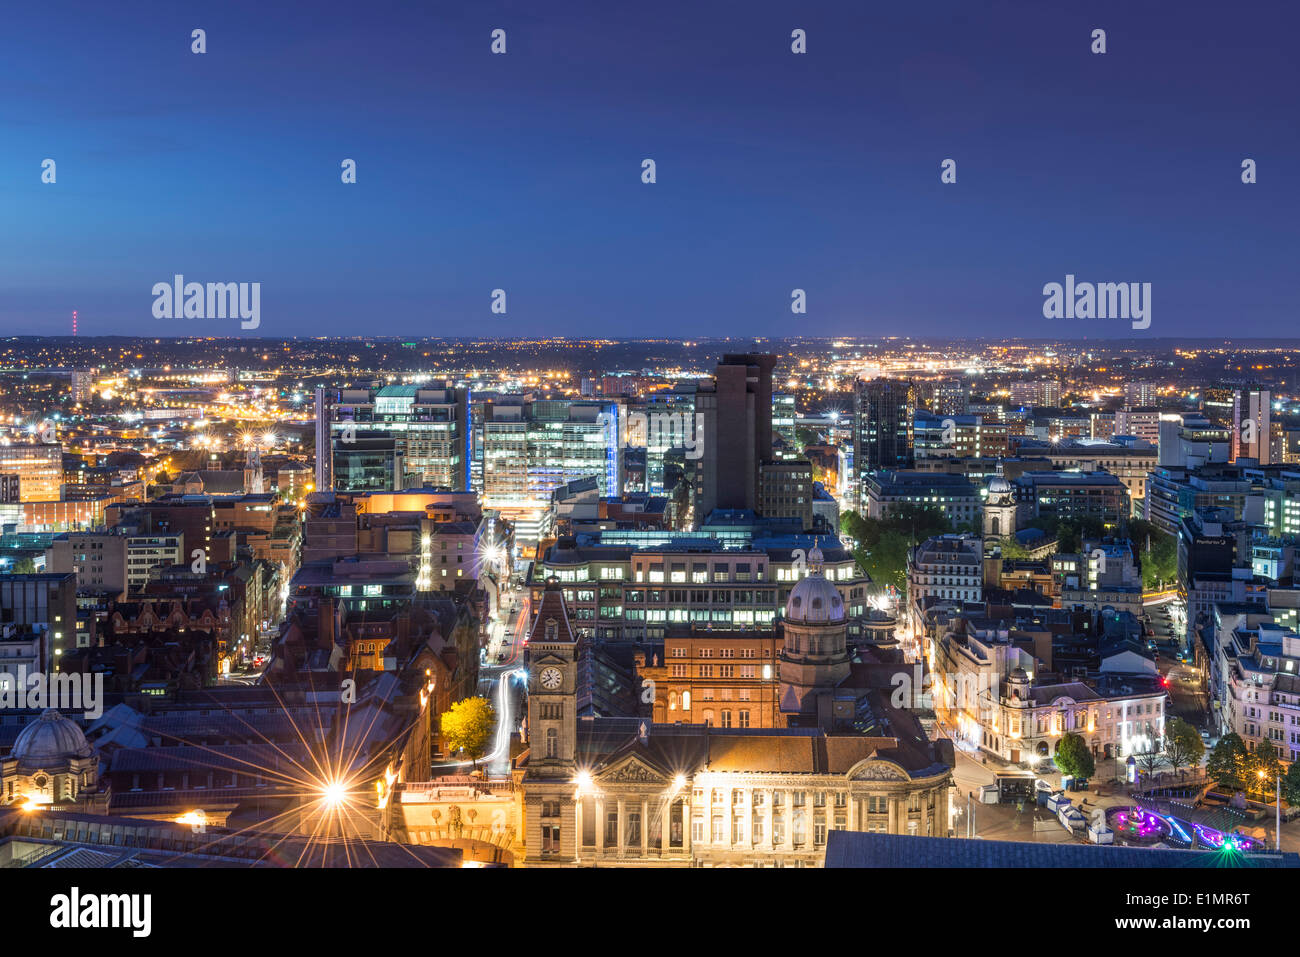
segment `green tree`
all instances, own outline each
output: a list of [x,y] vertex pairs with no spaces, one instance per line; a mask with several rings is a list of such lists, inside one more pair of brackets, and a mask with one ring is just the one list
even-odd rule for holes
[[1166,755],[1175,771],[1185,765],[1192,766],[1198,765],[1205,752],[1205,746],[1198,731],[1187,722],[1174,716],[1166,724]]
[[952,525],[943,510],[932,507],[903,503],[890,509],[884,518],[874,519],[853,511],[845,512],[841,518],[841,529],[857,542],[853,550],[854,558],[875,583],[892,585],[901,590],[905,588],[907,557],[909,551],[914,545],[931,537],[952,532]]
[[492,735],[496,719],[495,711],[487,700],[481,697],[471,697],[454,703],[449,710],[441,715],[441,731],[448,749],[453,752],[463,750],[470,758],[476,770],[478,761],[486,751]]
[[804,427],[800,427],[795,429],[795,437],[801,451],[808,446],[821,444],[822,440],[822,436],[816,431],[810,428]]
[[1030,550],[1021,545],[1013,539],[1005,539],[998,543],[1001,556],[1005,560],[1028,560],[1030,555]]
[[1083,736],[1067,731],[1058,743],[1054,761],[1063,774],[1077,779],[1086,780],[1095,775],[1095,759]]
[[1248,791],[1258,791],[1264,799],[1275,787],[1276,779],[1281,767],[1278,751],[1271,741],[1263,740],[1250,754],[1246,764],[1247,772],[1245,776]]
[[0,570],[13,574],[34,574],[36,570],[35,564],[33,559],[29,557],[22,557],[15,560],[8,565],[4,566]]
[[1245,776],[1248,769],[1249,752],[1243,740],[1235,733],[1229,733],[1222,738],[1211,751],[1206,766],[1207,774],[1222,785],[1241,790],[1245,785]]
[[1154,524],[1143,520],[1133,520],[1129,527],[1129,536],[1136,547],[1141,564],[1144,589],[1150,591],[1157,590],[1177,578],[1177,539]]
[[1291,806],[1300,805],[1300,761],[1296,761],[1291,764],[1282,780],[1282,792],[1284,800]]

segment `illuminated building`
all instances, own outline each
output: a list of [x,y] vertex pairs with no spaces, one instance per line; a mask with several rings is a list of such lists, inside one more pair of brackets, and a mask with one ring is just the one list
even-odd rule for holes
[[340,436],[334,443],[332,472],[334,489],[341,492],[379,492],[400,490],[407,486],[407,470],[398,439],[388,433],[357,430]]
[[1149,443],[1154,446],[1158,444],[1160,436],[1160,424],[1163,414],[1158,408],[1123,408],[1115,413],[1113,432],[1114,436],[1131,436]]
[[[863,734],[830,734],[817,727],[750,729],[686,723],[656,724],[647,719],[598,717],[581,712],[583,674],[577,666],[582,642],[573,634],[558,583],[548,587],[530,640],[529,751],[521,758],[525,859],[527,866],[820,866],[830,831],[839,829],[901,834],[947,836],[950,826],[953,755],[947,741],[930,742],[910,715],[873,701],[872,708],[882,719]],[[797,597],[832,599],[835,595],[807,579]],[[792,658],[795,671],[805,666]]]
[[760,464],[759,511],[764,517],[796,519],[801,530],[810,531],[813,526],[813,501],[814,495],[811,464],[806,460],[793,459],[780,461],[770,461]]
[[1035,655],[1026,649],[1027,636],[1005,621],[961,617],[936,640],[929,693],[937,718],[963,749],[990,753],[1010,763],[1049,758],[1066,731],[1081,735],[1097,759],[1110,759],[1162,750],[1168,695],[1155,678],[1104,675],[1095,681],[1035,681],[1039,666]]
[[1040,380],[1038,381],[1022,381],[1012,382],[1010,388],[1011,404],[1018,407],[1031,408],[1039,407],[1054,408],[1061,406],[1061,385],[1059,380]]
[[469,464],[468,390],[447,387],[431,388],[415,385],[388,385],[376,390],[345,389],[332,392],[329,397],[330,432],[335,450],[335,488],[346,491],[358,486],[340,484],[339,453],[347,444],[344,436],[391,437],[393,454],[400,456],[403,468],[412,481],[399,480],[388,489],[417,485],[457,491],[469,488]]
[[0,761],[0,804],[16,804],[28,806],[51,806],[82,801],[97,789],[99,760],[77,722],[50,707],[29,722],[17,736],[8,755]]
[[909,550],[907,564],[908,600],[919,607],[930,597],[977,603],[982,598],[984,550],[980,536],[950,534],[928,539]]
[[1045,517],[1065,519],[1095,518],[1108,528],[1116,527],[1131,514],[1127,487],[1117,477],[1105,471],[1085,472],[1024,472],[1015,482],[1019,507],[1026,521]]
[[0,621],[24,625],[44,625],[47,630],[48,646],[42,649],[42,667],[48,670],[57,669],[57,659],[72,647],[76,640],[77,605],[76,600],[77,579],[72,573],[0,574]]
[[508,403],[491,402],[484,408],[482,425],[483,473],[482,504],[485,509],[496,509],[515,523],[516,539],[522,543],[537,543],[549,530],[549,513],[553,491],[573,480],[593,476],[602,496],[618,496],[622,490],[623,450],[620,440],[623,411],[620,404],[600,401],[535,399]]
[[772,429],[784,444],[786,455],[793,457],[799,455],[801,444],[798,440],[796,426],[797,410],[795,394],[777,393],[772,395]]
[[61,488],[63,481],[63,450],[60,444],[29,443],[23,444],[0,445],[0,475],[17,475],[19,482],[19,501],[24,503],[58,501],[61,497]]
[[315,395],[315,480],[314,484],[317,491],[324,492],[334,489],[333,475],[332,424],[334,413],[333,407],[335,396],[334,391],[318,386]]
[[645,417],[645,436],[634,436],[633,419],[629,419],[629,443],[645,445],[646,475],[646,492],[662,493],[671,491],[666,473],[666,463],[675,456],[680,459],[682,465],[688,465],[692,456],[702,455],[702,428],[696,429],[702,420],[696,418],[696,396],[694,383],[678,383],[672,390],[654,393],[646,398],[643,410]]
[[1234,391],[1232,408],[1233,424],[1231,461],[1235,462],[1240,458],[1250,458],[1260,465],[1269,465],[1272,461],[1271,393],[1265,389],[1250,389]]
[[900,505],[911,505],[941,510],[955,527],[965,524],[975,528],[980,520],[980,499],[972,483],[961,475],[916,471],[891,471],[884,470],[863,476],[860,492],[864,512],[873,519],[883,518]]
[[1158,386],[1154,383],[1147,381],[1132,381],[1124,383],[1123,389],[1124,403],[1126,407],[1147,407],[1156,405],[1159,400]]
[[1145,498],[1148,473],[1155,467],[1157,460],[1157,445],[1141,441],[1121,440],[1106,442],[1082,439],[1068,439],[1058,442],[1025,442],[1020,444],[1018,453],[1021,458],[1044,459],[1053,470],[1087,472],[1104,471],[1112,474],[1124,484],[1134,511],[1141,515],[1141,504]]
[[1003,464],[999,461],[997,474],[989,480],[983,510],[983,536],[987,541],[1013,537],[1017,529],[1017,509],[1013,487],[1003,474]]
[[[723,632],[771,628],[794,586],[808,574],[808,558],[817,541],[814,535],[747,536],[730,543],[713,537],[707,527],[702,532],[684,534],[662,531],[612,531],[560,541],[548,548],[530,580],[534,609],[540,603],[545,580],[559,580],[574,628],[580,635],[611,641],[654,641],[664,639],[673,627],[688,626]],[[861,638],[863,623],[870,610],[865,596],[871,579],[858,568],[851,554],[834,540],[826,546],[825,574],[839,588],[848,614],[850,638]]]
[[917,402],[917,390],[911,381],[879,378],[856,384],[854,396],[854,464],[861,511],[867,511],[867,476],[881,470],[910,469],[914,463],[912,430]]
[[913,419],[913,445],[914,457],[918,462],[927,458],[1005,456],[1008,452],[1008,427],[1001,423],[986,422],[981,415],[957,415],[941,416],[918,412]]

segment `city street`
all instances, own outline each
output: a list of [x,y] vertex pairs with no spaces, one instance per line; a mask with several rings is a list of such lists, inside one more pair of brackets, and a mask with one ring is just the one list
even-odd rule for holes
[[[521,588],[503,589],[501,603],[506,613],[491,623],[483,661],[479,669],[478,693],[491,701],[498,718],[491,749],[477,764],[489,778],[509,775],[511,759],[511,739],[517,737],[526,714],[527,688],[527,670],[522,667],[524,639],[527,633],[529,615],[527,593]],[[473,767],[473,761],[458,759],[433,762],[434,771]]]

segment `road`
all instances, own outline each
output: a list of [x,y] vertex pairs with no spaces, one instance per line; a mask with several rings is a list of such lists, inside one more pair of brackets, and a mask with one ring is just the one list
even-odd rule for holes
[[[480,767],[489,777],[509,775],[511,738],[517,736],[523,719],[527,696],[527,670],[522,667],[523,646],[528,624],[527,599],[515,590],[505,600],[506,614],[504,620],[494,622],[490,629],[486,651],[487,663],[480,664],[478,693],[491,701],[498,717],[491,750],[478,761]],[[472,768],[474,761],[457,759],[433,762],[433,770]]]

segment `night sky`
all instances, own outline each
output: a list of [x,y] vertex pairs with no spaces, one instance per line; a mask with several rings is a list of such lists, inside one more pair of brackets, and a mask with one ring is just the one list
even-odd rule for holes
[[[1295,334],[1300,194],[1300,6],[1292,2],[765,2],[334,2],[97,3],[9,3],[0,21],[0,334],[65,334],[77,308],[81,334],[240,335],[238,320],[154,319],[152,287],[180,273],[193,282],[261,282],[261,328],[246,335],[781,335],[1258,336]],[[1042,286],[1070,273],[1082,281],[1152,283],[1152,327],[1135,333],[1124,320],[1044,319]],[[791,289],[807,290],[807,316],[790,314]],[[507,55],[490,54],[492,29],[507,30]],[[808,54],[790,52],[792,29],[807,30]],[[1241,161],[1258,161],[1258,184],[1241,183]],[[507,315],[491,314],[492,289],[506,289]],[[193,28],[207,30],[207,54],[190,53]],[[943,159],[957,160],[957,184],[939,182]],[[357,160],[357,184],[339,182],[344,158]],[[1107,30],[1107,54],[1089,52],[1095,27]],[[656,160],[658,183],[641,183],[641,161]],[[57,183],[41,183],[41,161],[57,161]]]

